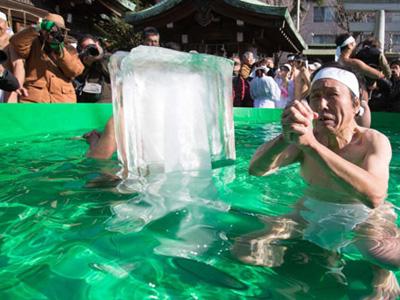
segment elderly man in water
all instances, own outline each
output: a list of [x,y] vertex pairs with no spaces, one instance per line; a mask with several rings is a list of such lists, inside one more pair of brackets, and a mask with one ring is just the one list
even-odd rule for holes
[[[282,263],[283,257],[281,253],[279,262],[270,261],[262,255],[271,256],[272,241],[291,238],[296,234],[328,251],[339,253],[350,243],[356,246],[363,256],[373,264],[374,274],[373,284],[374,292],[370,299],[396,299],[400,294],[400,289],[393,271],[400,267],[400,234],[395,224],[396,216],[390,204],[384,201],[387,194],[389,175],[389,165],[392,154],[390,143],[386,136],[375,130],[358,126],[355,117],[360,108],[359,95],[360,91],[358,79],[352,71],[335,63],[323,67],[314,73],[309,102],[296,100],[282,112],[282,133],[258,148],[251,161],[249,171],[251,175],[262,176],[267,175],[284,166],[299,162],[302,176],[308,184],[305,195],[296,206],[295,212],[279,219],[269,232],[250,241],[251,247],[243,254],[244,236],[234,247],[241,260],[257,265],[276,266]],[[348,240],[348,232],[354,233],[352,240]],[[285,231],[278,227],[285,223]]]

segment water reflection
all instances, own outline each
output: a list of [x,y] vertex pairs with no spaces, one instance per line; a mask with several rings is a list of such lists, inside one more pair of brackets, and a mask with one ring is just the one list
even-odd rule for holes
[[[399,285],[392,270],[398,270],[400,266],[400,232],[396,225],[397,215],[392,204],[386,202],[376,209],[370,209],[361,203],[351,204],[342,204],[322,201],[308,198],[304,198],[297,203],[295,211],[281,217],[260,217],[266,226],[262,229],[236,238],[231,252],[241,261],[247,264],[278,268],[287,263],[308,266],[312,260],[319,261],[326,269],[322,274],[320,281],[330,277],[342,285],[347,285],[347,279],[343,272],[345,264],[340,254],[360,256],[372,263],[374,274],[372,282],[373,291],[371,300],[383,296],[387,299],[396,299],[400,293]],[[308,246],[302,247],[305,242]]]
[[[150,182],[144,193],[119,193],[119,181],[105,173],[114,173],[118,168],[117,161],[103,162],[82,159],[87,146],[77,147],[77,141],[54,140],[33,146],[27,141],[0,148],[4,158],[0,172],[1,185],[0,226],[2,230],[0,264],[0,299],[89,299],[142,299],[147,298],[204,299],[361,299],[371,292],[372,270],[355,245],[355,232],[348,235],[350,253],[326,250],[302,238],[304,225],[293,218],[291,205],[302,195],[302,183],[294,168],[289,168],[267,179],[247,176],[248,161],[255,149],[265,138],[265,131],[277,132],[278,126],[266,128],[244,127],[237,130],[238,159],[235,166],[221,168],[199,178],[181,176],[162,179],[160,184]],[[371,216],[363,230],[376,232],[378,239],[373,239],[375,249],[399,248],[393,241],[398,231],[393,225],[396,215],[389,206],[376,221]],[[400,156],[395,152],[388,198],[398,204],[398,169]],[[394,277],[383,271],[383,287],[394,285]],[[141,217],[149,211],[150,218]],[[366,235],[360,228],[359,237]],[[264,215],[283,216],[275,218]],[[63,154],[62,159],[54,159]],[[271,231],[273,235],[265,237]]]
[[173,235],[163,234],[157,237],[160,244],[153,251],[159,255],[189,257],[196,256],[208,250],[210,244],[216,240],[217,236],[213,227],[208,224],[205,215],[207,210],[225,212],[229,211],[229,205],[218,200],[218,192],[212,180],[212,171],[202,171],[200,172],[177,172],[152,175],[145,178],[145,183],[142,188],[143,192],[128,201],[114,203],[111,207],[113,214],[106,222],[106,227],[108,231],[126,234],[134,232],[140,232],[145,227],[160,220],[164,223],[168,217],[173,216],[175,224],[167,230],[173,231]]

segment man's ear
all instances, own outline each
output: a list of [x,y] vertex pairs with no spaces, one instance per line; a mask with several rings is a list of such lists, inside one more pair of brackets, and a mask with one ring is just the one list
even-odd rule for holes
[[355,97],[353,100],[353,106],[354,112],[357,116],[360,112],[361,104],[360,98],[359,97]]

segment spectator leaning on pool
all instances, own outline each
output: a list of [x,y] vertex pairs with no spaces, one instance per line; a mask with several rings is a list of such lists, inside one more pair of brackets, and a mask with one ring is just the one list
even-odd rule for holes
[[76,96],[74,88],[72,84],[72,79],[82,73],[84,67],[79,58],[76,49],[71,46],[63,43],[67,31],[64,20],[60,15],[54,14],[48,14],[40,24],[33,26],[27,28],[14,35],[11,39],[11,43],[19,56],[25,60],[25,70],[26,76],[24,85],[28,92],[28,96],[23,97],[18,101],[23,102],[45,102],[50,103],[57,102],[76,103]]

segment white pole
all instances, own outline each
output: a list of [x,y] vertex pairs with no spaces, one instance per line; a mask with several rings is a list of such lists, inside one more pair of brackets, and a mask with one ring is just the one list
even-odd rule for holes
[[383,52],[384,51],[385,41],[385,11],[383,10],[379,10],[376,15],[376,23],[375,36],[379,41],[381,45],[381,49],[379,49]]
[[300,29],[300,0],[297,0],[297,17],[296,28],[298,32]]

